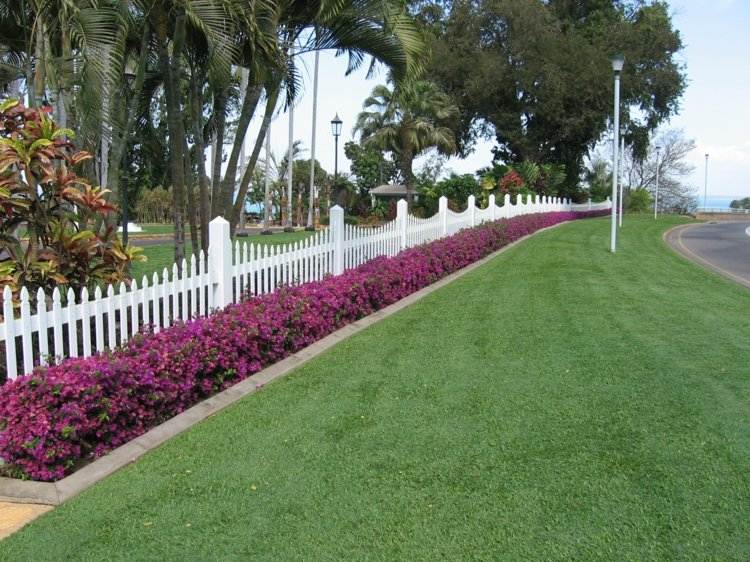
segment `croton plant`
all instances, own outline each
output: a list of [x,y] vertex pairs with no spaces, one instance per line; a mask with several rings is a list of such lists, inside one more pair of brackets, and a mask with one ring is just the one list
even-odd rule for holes
[[16,298],[21,287],[26,287],[33,297],[41,286],[48,294],[56,286],[71,287],[78,295],[83,288],[129,280],[128,267],[132,261],[143,259],[137,248],[123,246],[115,231],[117,209],[107,198],[108,190],[93,185],[73,170],[92,157],[88,152],[76,150],[72,142],[74,131],[60,127],[42,110],[27,107],[15,100],[0,102],[0,286],[10,285]]

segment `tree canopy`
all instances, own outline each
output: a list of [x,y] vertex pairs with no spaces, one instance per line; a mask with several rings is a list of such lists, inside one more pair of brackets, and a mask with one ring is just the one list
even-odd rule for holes
[[496,138],[495,158],[507,162],[530,161],[563,164],[568,172],[564,195],[571,194],[578,185],[585,156],[610,126],[614,80],[609,58],[619,51],[625,55],[626,65],[622,75],[622,119],[625,139],[639,157],[646,155],[649,133],[677,111],[679,99],[685,87],[684,69],[674,57],[682,47],[681,35],[673,28],[666,2],[645,3],[639,0],[433,0],[420,0],[411,3],[427,31],[432,55],[428,73],[459,105],[461,119],[457,130],[460,152],[467,153],[479,136]]

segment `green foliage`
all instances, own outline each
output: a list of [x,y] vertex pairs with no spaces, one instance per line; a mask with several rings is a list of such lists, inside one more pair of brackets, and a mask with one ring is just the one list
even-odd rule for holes
[[148,223],[167,223],[171,222],[172,216],[172,195],[170,191],[160,186],[152,189],[143,189],[135,206],[135,217],[137,222]]
[[585,170],[584,178],[588,188],[588,195],[593,201],[598,202],[603,201],[612,193],[612,175],[607,162],[602,159],[595,159],[591,164],[591,166]]
[[[295,159],[293,165],[293,183],[295,192],[301,185],[304,193],[308,193],[310,178],[310,159]],[[329,180],[329,174],[322,167],[316,158],[315,163],[314,182],[318,189],[322,189]]]
[[464,174],[462,175],[452,174],[448,177],[434,184],[425,186],[420,191],[421,198],[420,202],[424,210],[426,215],[434,214],[437,210],[439,205],[438,201],[441,196],[445,196],[449,201],[450,206],[456,208],[465,205],[469,195],[480,196],[483,191],[479,181],[471,174]]
[[344,154],[350,162],[350,170],[353,175],[360,194],[365,194],[378,185],[391,183],[397,177],[397,170],[393,161],[386,158],[380,149],[350,141],[344,145]]
[[628,211],[636,213],[643,213],[649,211],[653,204],[653,200],[649,191],[644,188],[636,188],[638,189],[631,190],[625,199],[626,207]]
[[735,209],[750,209],[750,196],[742,199],[734,200],[730,203],[730,208]]
[[[0,266],[1,283],[9,286],[17,293],[24,286],[35,298],[38,287],[48,292],[58,285],[70,287],[78,292],[85,287],[91,289],[98,284],[128,280],[128,268],[131,262],[140,258],[138,248],[124,247],[116,236],[112,222],[105,224],[115,214],[115,208],[105,200],[106,190],[92,186],[72,170],[91,157],[88,153],[76,151],[70,139],[74,136],[72,131],[59,127],[40,110],[26,108],[18,102],[11,100],[0,104],[0,203],[5,212],[0,218],[0,248],[4,254]],[[22,240],[20,236],[22,229],[28,239]]]
[[583,2],[530,0],[522,2],[490,0],[448,3],[437,0],[415,2],[430,40],[433,55],[429,70],[430,78],[459,103],[460,121],[456,129],[459,150],[465,154],[479,136],[497,138],[496,157],[503,162],[543,162],[565,165],[566,181],[557,194],[564,196],[573,195],[577,190],[585,156],[609,126],[612,108],[612,72],[609,57],[620,50],[627,60],[622,77],[623,122],[628,143],[639,157],[645,156],[649,133],[675,113],[685,86],[684,69],[676,58],[683,45],[678,31],[673,28],[667,2],[621,2],[617,0],[600,0]]
[[443,92],[432,82],[421,80],[396,81],[389,79],[392,89],[385,85],[377,85],[363,104],[364,110],[358,116],[355,130],[361,133],[362,142],[366,145],[392,154],[398,166],[402,181],[408,186],[413,187],[416,179],[412,168],[414,159],[423,152],[435,148],[440,154],[449,155],[455,153],[456,147],[455,135],[451,127],[458,117],[458,111],[452,99]]

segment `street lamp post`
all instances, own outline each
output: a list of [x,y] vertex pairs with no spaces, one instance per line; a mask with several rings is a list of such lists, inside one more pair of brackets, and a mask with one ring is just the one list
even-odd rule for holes
[[317,111],[318,86],[319,66],[319,52],[317,49],[315,53],[314,66],[313,97],[312,122],[311,143],[310,166],[309,189],[309,201],[307,221],[305,230],[311,231],[314,230],[314,217],[313,217],[315,201],[315,155],[316,133]]
[[293,222],[292,218],[293,210],[293,191],[294,137],[294,107],[291,103],[289,106],[289,119],[288,128],[289,144],[287,158],[287,196],[286,223],[284,227],[284,232],[289,232],[293,231]]
[[[334,172],[334,186],[338,185],[337,184],[338,174],[338,140],[341,133],[342,127],[342,122],[337,113],[331,121],[331,128],[335,141],[335,149]],[[330,208],[330,202],[329,205]]]
[[620,99],[620,77],[625,61],[623,54],[618,54],[613,57],[611,61],[614,74],[614,117],[613,162],[611,222],[611,244],[610,249],[613,254],[616,250],[618,199],[617,185],[618,183],[618,166],[619,132],[620,125],[619,121]]
[[622,177],[623,165],[623,158],[625,147],[625,139],[621,137],[621,142],[620,146],[618,175],[619,195],[618,204],[619,202],[619,226],[622,227],[623,221],[623,202],[624,182]]
[[706,211],[707,207],[707,195],[708,173],[708,165],[709,155],[707,152],[705,155],[705,166],[704,189],[704,212]]
[[658,215],[658,208],[659,186],[660,157],[661,146],[656,146],[656,184],[655,188],[654,211],[654,219],[656,219]]

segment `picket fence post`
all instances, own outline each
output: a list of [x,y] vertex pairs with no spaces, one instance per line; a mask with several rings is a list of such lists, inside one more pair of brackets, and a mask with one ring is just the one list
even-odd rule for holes
[[476,202],[475,204],[476,199],[474,195],[470,195],[468,198],[468,202],[469,218],[470,226],[473,227],[476,225]]
[[330,209],[329,220],[329,226],[331,233],[331,238],[333,246],[333,275],[341,275],[344,271],[344,237],[345,233],[344,212],[342,207],[335,205]]
[[396,218],[397,222],[397,226],[400,234],[400,249],[402,250],[407,247],[407,228],[408,224],[407,220],[408,214],[408,208],[406,200],[400,199],[397,204],[397,214]]
[[[229,222],[222,217],[216,217],[209,224],[209,251],[210,299],[210,308],[223,308],[232,303],[232,253]],[[183,271],[182,276],[188,273]]]
[[495,196],[494,194],[490,194],[488,200],[488,206],[490,210],[490,220],[495,222],[496,218],[496,201]]
[[447,197],[441,196],[439,199],[439,217],[441,229],[442,236],[446,236],[448,231],[447,226],[447,220],[448,216],[447,214],[448,206],[448,202]]

